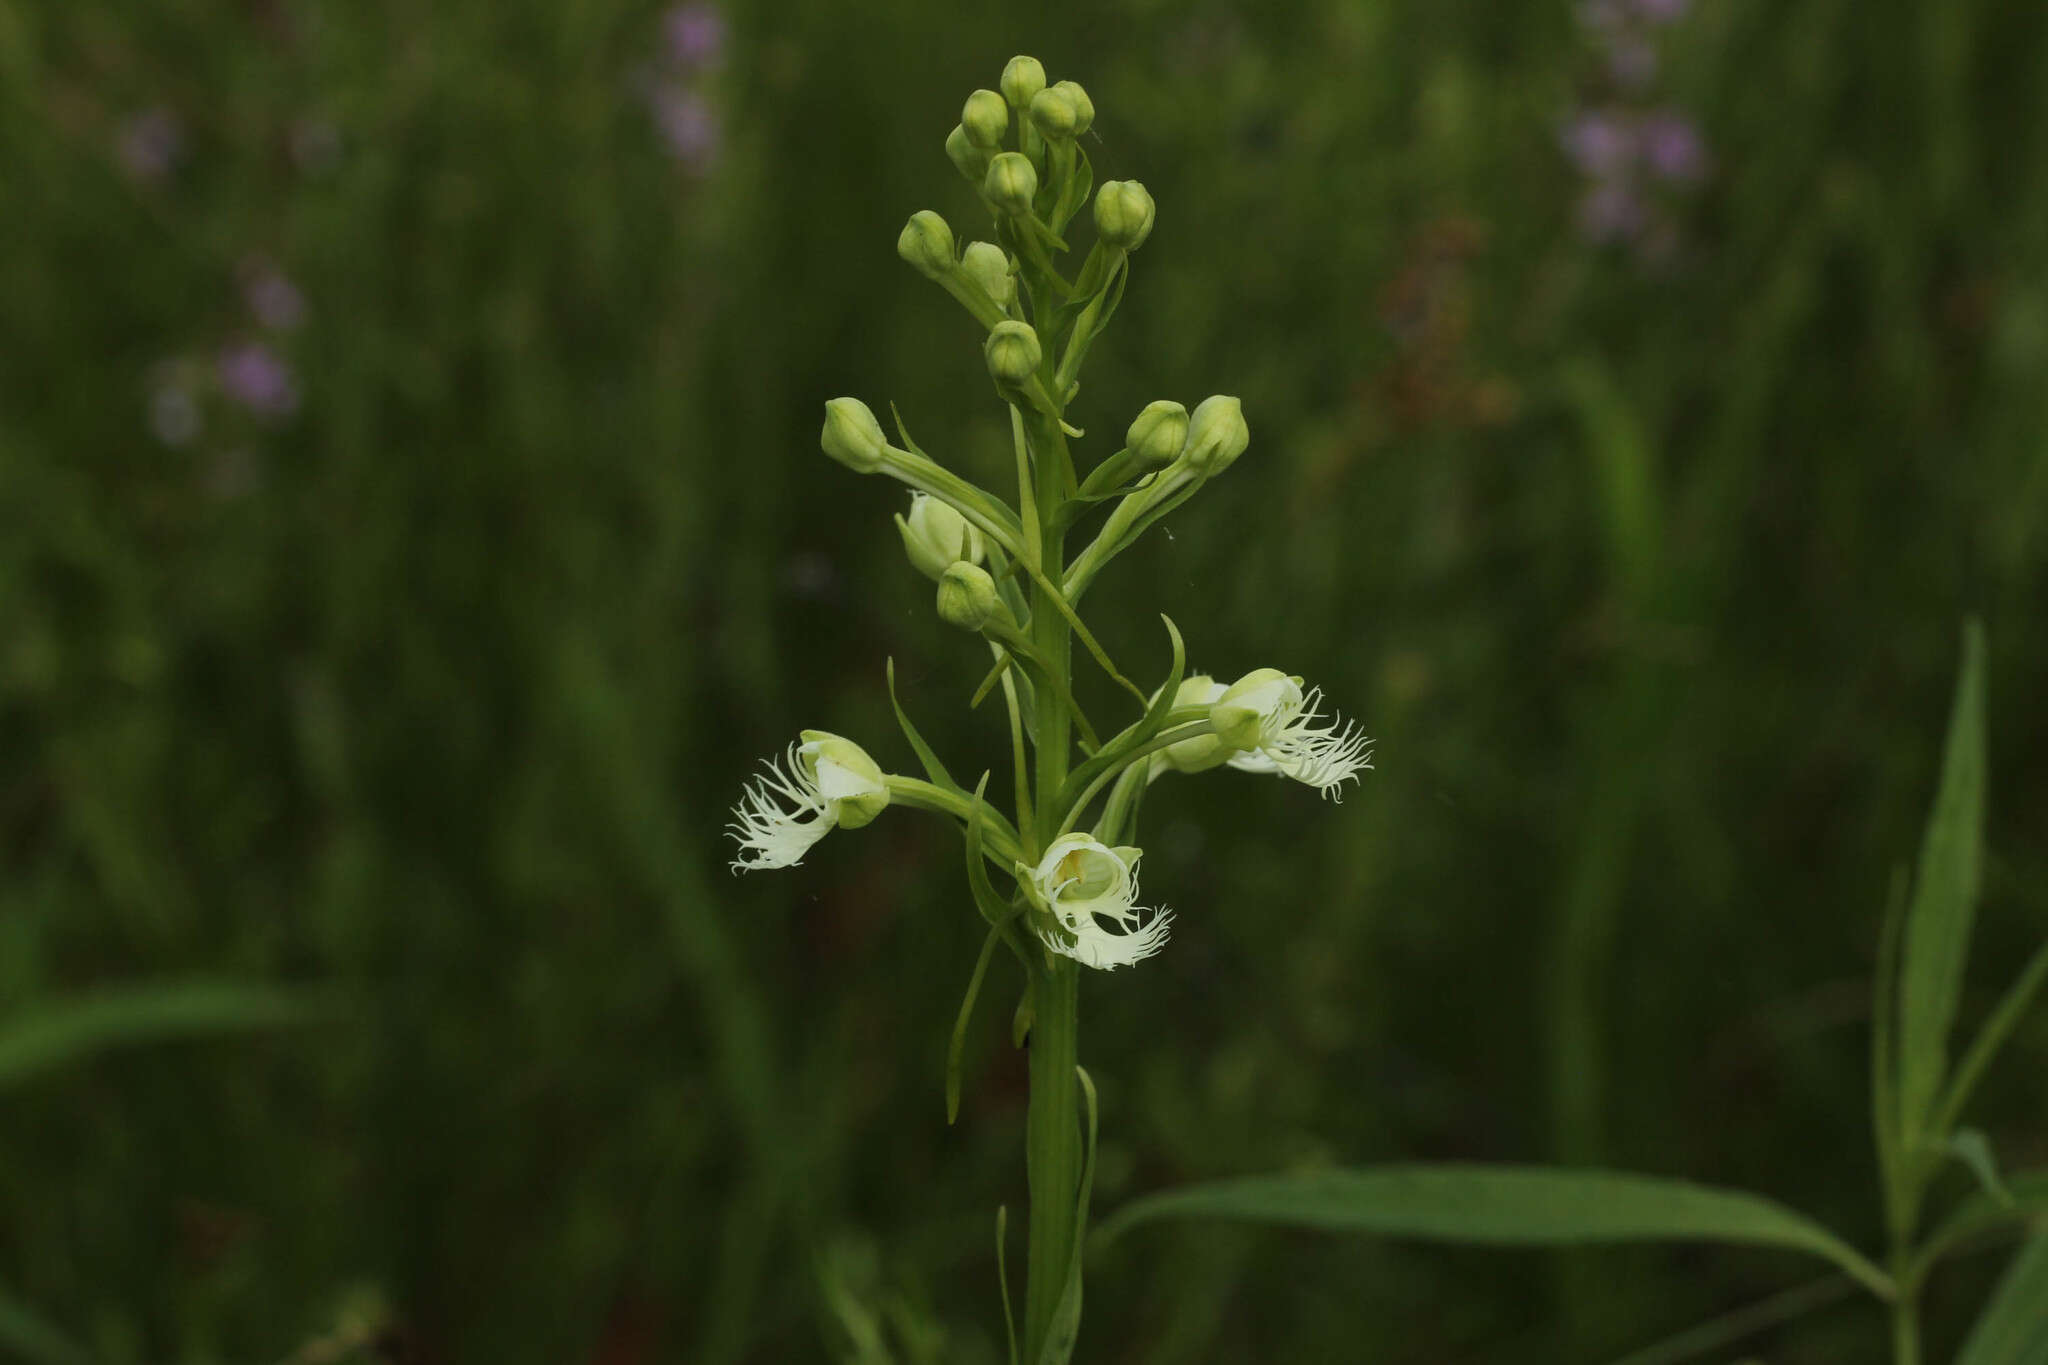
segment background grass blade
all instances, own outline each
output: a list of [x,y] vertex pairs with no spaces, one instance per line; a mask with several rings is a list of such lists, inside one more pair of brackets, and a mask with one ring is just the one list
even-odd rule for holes
[[2036,1236],[2017,1254],[1957,1357],[1955,1365],[2048,1365],[2048,1232]]
[[65,1334],[4,1292],[0,1292],[0,1346],[10,1359],[18,1359],[33,1365],[87,1365],[93,1358]]
[[1926,829],[1907,919],[1901,972],[1898,1059],[1904,1125],[1910,1139],[1923,1136],[1945,1079],[1948,1039],[1960,993],[1980,879],[1985,775],[1983,629],[1974,619],[1965,624],[1962,667],[1955,694],[1940,782]]
[[76,999],[45,1003],[0,1026],[0,1091],[113,1047],[269,1028],[304,1022],[316,1014],[314,1004],[301,994],[266,986],[214,981],[192,981],[109,989]]
[[1882,1296],[1890,1293],[1889,1277],[1820,1224],[1758,1195],[1697,1185],[1686,1181],[1619,1172],[1487,1165],[1416,1165],[1250,1177],[1194,1186],[1141,1198],[1105,1222],[1099,1235],[1104,1242],[1139,1224],[1165,1217],[1208,1217],[1374,1235],[1502,1245],[1560,1245],[1636,1241],[1695,1240],[1779,1246],[1828,1259]]

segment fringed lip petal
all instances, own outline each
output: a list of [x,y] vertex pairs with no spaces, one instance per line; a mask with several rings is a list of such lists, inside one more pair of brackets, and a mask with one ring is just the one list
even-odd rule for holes
[[727,827],[739,848],[729,865],[734,873],[798,865],[809,850],[837,824],[834,807],[799,752],[799,746],[792,743],[784,755],[764,761],[763,772],[746,788]]
[[1138,892],[1136,871],[1142,852],[1132,847],[1111,848],[1084,834],[1068,834],[1054,841],[1028,876],[1040,900],[1049,909],[1061,932],[1045,937],[1048,948],[1091,967],[1106,970],[1140,961],[1158,952],[1166,940],[1172,917],[1163,907],[1145,920],[1146,909],[1135,904]]

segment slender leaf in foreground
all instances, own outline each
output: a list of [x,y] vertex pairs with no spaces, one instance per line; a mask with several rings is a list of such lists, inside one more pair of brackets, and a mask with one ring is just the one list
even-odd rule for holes
[[1408,1165],[1240,1178],[1169,1191],[1136,1200],[1105,1221],[1097,1237],[1105,1242],[1137,1225],[1164,1217],[1210,1217],[1385,1236],[1507,1245],[1564,1245],[1608,1242],[1690,1240],[1754,1244],[1802,1251],[1832,1262],[1883,1298],[1892,1294],[1892,1281],[1883,1271],[1818,1223],[1761,1196],[1697,1185],[1686,1181],[1619,1172],[1488,1165]]
[[2048,1232],[2037,1235],[2017,1254],[1956,1358],[1956,1365],[2048,1365]]

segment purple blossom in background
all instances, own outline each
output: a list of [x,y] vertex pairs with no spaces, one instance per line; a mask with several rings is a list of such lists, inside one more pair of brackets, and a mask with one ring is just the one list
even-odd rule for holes
[[727,33],[724,17],[716,6],[701,0],[688,0],[669,9],[663,20],[670,62],[686,71],[716,67],[722,61]]
[[1618,175],[1627,169],[1636,152],[1636,140],[1633,129],[1626,123],[1607,111],[1588,111],[1580,114],[1567,125],[1561,139],[1566,154],[1580,172],[1590,177],[1606,178]]
[[259,342],[246,342],[224,348],[217,360],[217,375],[223,391],[234,401],[263,418],[281,418],[296,411],[300,397],[296,379],[288,364],[266,345]]
[[304,298],[292,281],[267,260],[253,258],[243,264],[242,288],[245,305],[261,325],[270,330],[287,331],[297,328],[304,321],[305,309]]
[[672,156],[691,170],[701,172],[709,169],[717,160],[721,143],[721,129],[717,112],[703,96],[695,91],[663,87],[654,91],[650,97],[654,118]]
[[167,178],[181,159],[184,148],[183,126],[174,113],[162,107],[155,107],[132,116],[122,123],[116,137],[116,153],[123,168],[136,179],[148,183],[158,183]]
[[1666,180],[1688,182],[1697,180],[1703,172],[1705,161],[1703,142],[1695,125],[1681,114],[1664,111],[1644,121],[1641,138],[1644,158],[1653,174]]

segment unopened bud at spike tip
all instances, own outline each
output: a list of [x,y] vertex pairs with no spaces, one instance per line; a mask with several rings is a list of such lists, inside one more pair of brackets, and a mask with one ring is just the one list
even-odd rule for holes
[[974,91],[967,99],[963,108],[960,125],[969,140],[976,145],[991,151],[999,147],[1009,125],[1009,108],[1003,96],[995,91],[983,89]]
[[1028,158],[1018,152],[1002,152],[991,160],[983,182],[984,193],[997,208],[1009,214],[1022,215],[1030,212],[1038,189],[1037,171]]
[[888,447],[885,434],[870,408],[859,400],[851,397],[840,397],[827,401],[825,419],[821,435],[821,447],[826,454],[859,473],[872,473],[881,467]]
[[1033,97],[1047,85],[1043,65],[1036,59],[1022,54],[1012,58],[1005,67],[1000,83],[1002,93],[1011,106],[1020,111],[1027,109]]
[[1190,419],[1184,406],[1176,402],[1161,400],[1147,405],[1134,420],[1127,431],[1126,446],[1137,464],[1144,469],[1158,468],[1173,463],[1184,447]]
[[923,210],[912,215],[899,236],[898,251],[902,259],[931,279],[942,279],[957,269],[953,235],[948,224],[940,215],[930,210]]
[[1073,135],[1078,136],[1089,131],[1095,116],[1095,108],[1085,89],[1078,82],[1063,79],[1051,88],[1066,95],[1074,108],[1076,119]]
[[1008,388],[1025,384],[1036,374],[1043,358],[1041,345],[1035,331],[1025,322],[1011,320],[998,323],[990,332],[984,346],[984,353],[990,375],[998,385]]
[[1029,112],[1032,123],[1044,137],[1051,141],[1065,141],[1075,136],[1080,123],[1080,113],[1071,97],[1058,86],[1039,91],[1030,101]]
[[961,262],[967,274],[976,281],[998,306],[1007,308],[1015,299],[1015,281],[1007,253],[995,244],[977,241],[966,246]]
[[1094,205],[1094,217],[1098,232],[1106,244],[1127,251],[1136,251],[1149,236],[1154,224],[1156,212],[1154,201],[1143,185],[1136,181],[1106,181],[1097,189]]
[[979,566],[962,560],[952,563],[939,578],[936,594],[936,610],[941,619],[964,630],[978,631],[1004,613],[1004,608],[993,578]]
[[952,564],[963,561],[980,564],[987,553],[981,533],[949,504],[921,492],[913,494],[909,515],[897,514],[895,520],[908,557],[917,570],[934,581],[938,580]]
[[1214,395],[1202,401],[1191,415],[1185,448],[1181,458],[1191,472],[1202,478],[1212,477],[1222,472],[1242,454],[1249,444],[1250,436],[1239,399],[1230,396]]
[[956,125],[947,138],[945,144],[946,154],[964,178],[978,186],[982,184],[991,159],[990,151],[975,145],[962,125]]

